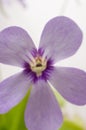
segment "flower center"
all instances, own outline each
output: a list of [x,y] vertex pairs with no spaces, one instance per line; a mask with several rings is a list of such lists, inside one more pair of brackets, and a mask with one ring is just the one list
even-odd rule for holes
[[31,61],[30,66],[32,71],[36,73],[37,76],[41,76],[42,72],[46,69],[46,59],[41,58],[43,57],[38,56],[33,60],[35,61]]

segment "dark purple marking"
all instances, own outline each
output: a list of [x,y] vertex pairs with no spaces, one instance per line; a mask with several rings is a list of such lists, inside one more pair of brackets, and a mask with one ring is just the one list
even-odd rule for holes
[[31,53],[34,58],[37,57],[38,51],[37,53],[37,49],[33,48],[31,52]]
[[44,52],[44,49],[43,48],[39,48],[38,50],[38,54],[41,56],[43,56]]

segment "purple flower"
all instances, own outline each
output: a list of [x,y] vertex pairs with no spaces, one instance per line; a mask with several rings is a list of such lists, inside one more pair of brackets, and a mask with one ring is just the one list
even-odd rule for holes
[[56,17],[50,20],[46,25],[42,33],[40,40],[39,48],[37,50],[32,40],[25,30],[19,27],[9,27],[3,30],[0,34],[0,62],[6,64],[11,65],[18,66],[23,68],[23,71],[17,74],[12,76],[5,80],[0,83],[0,113],[4,113],[8,112],[11,108],[18,104],[24,97],[28,91],[29,88],[32,84],[32,89],[31,94],[25,113],[25,119],[26,127],[30,130],[56,130],[61,126],[62,122],[62,114],[60,110],[59,106],[53,93],[49,85],[50,82],[64,98],[68,101],[74,104],[78,105],[82,105],[86,104],[86,73],[83,71],[75,68],[54,66],[54,63],[73,55],[77,51],[81,44],[82,40],[82,33],[79,27],[70,19],[66,17],[62,16],[60,17]]
[[[13,2],[10,0],[0,0],[0,5],[3,6],[7,4],[9,5]],[[23,7],[26,7],[25,0],[14,0],[20,3]]]

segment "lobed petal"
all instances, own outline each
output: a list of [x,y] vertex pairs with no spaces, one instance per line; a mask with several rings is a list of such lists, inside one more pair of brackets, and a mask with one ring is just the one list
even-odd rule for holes
[[67,67],[58,67],[53,71],[52,75],[49,80],[50,82],[57,90],[66,100],[74,104],[79,105],[85,105],[86,103],[86,73],[83,71],[79,69]]
[[25,114],[25,119],[26,127],[30,130],[56,130],[61,126],[62,120],[62,115],[60,109],[56,100],[47,83],[48,82],[46,82],[42,80],[39,81],[35,83],[37,84],[34,84],[32,91],[31,96],[29,100]]
[[32,40],[25,30],[19,27],[13,26],[14,27],[9,27],[3,30],[0,34],[0,62],[6,64],[13,65],[21,67],[23,67],[24,63],[29,61],[29,54],[35,47],[35,46]]
[[8,78],[0,83],[0,112],[1,114],[4,113],[8,112],[11,108],[18,104],[24,97],[28,91],[28,90],[30,86],[30,81],[29,77],[26,77],[28,76],[23,73],[25,72],[20,72],[22,73],[19,73]]
[[52,19],[46,24],[41,36],[40,42],[39,49],[40,50],[45,53],[44,54],[45,58],[47,55],[47,59],[51,58],[52,60],[53,58],[54,62],[59,61],[63,59],[73,55],[77,50],[80,46],[82,41],[82,32],[78,26],[74,21],[69,18],[62,16],[58,16],[60,17],[56,17]]

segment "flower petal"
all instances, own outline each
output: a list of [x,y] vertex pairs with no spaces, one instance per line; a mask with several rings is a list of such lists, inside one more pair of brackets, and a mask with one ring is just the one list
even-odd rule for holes
[[80,45],[82,41],[82,33],[80,29],[75,22],[68,18],[63,16],[59,16],[61,17],[56,17],[49,21],[46,25],[42,33],[40,41],[39,50],[40,50],[45,53],[44,54],[48,59],[51,58],[55,61],[54,62],[58,61],[73,55],[76,52]]
[[28,91],[28,90],[30,86],[30,81],[29,77],[22,72],[23,73],[19,73],[17,74],[12,76],[5,80],[0,83],[0,113],[4,113],[8,112],[11,108],[18,104],[24,97]]
[[59,68],[55,68],[55,69],[52,74],[52,75],[49,80],[50,80],[51,83],[65,99],[74,104],[78,105],[82,105],[86,104],[86,73],[83,71],[75,68],[61,67],[57,67]]
[[26,113],[25,112],[25,117],[26,127],[31,130],[56,130],[61,126],[62,120],[62,115],[56,100],[53,94],[50,89],[48,84],[43,81],[38,81],[38,83],[36,83],[33,87],[33,88],[29,102],[27,106]]
[[27,58],[27,62],[29,58],[28,57],[28,53],[32,51],[34,51],[32,50],[36,47],[35,46],[32,40],[25,30],[19,27],[18,27],[12,26],[14,27],[9,27],[3,30],[0,34],[0,62],[6,64],[14,65],[19,66],[23,66],[24,63]]

